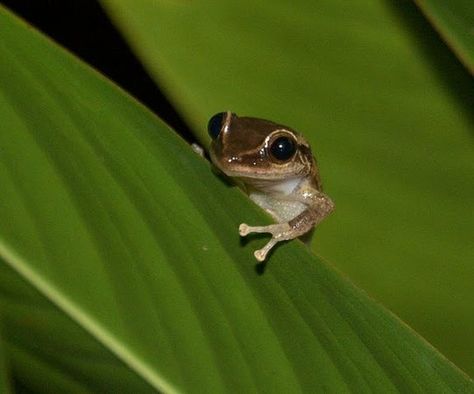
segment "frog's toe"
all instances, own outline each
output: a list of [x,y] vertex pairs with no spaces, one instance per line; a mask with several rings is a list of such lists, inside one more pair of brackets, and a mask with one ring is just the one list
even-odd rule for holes
[[264,251],[260,250],[256,250],[254,253],[254,255],[257,261],[262,262],[264,261],[266,257],[266,253]]
[[239,232],[240,236],[244,236],[248,235],[251,231],[250,227],[247,224],[243,223],[239,226]]
[[263,262],[266,258],[269,251],[278,243],[277,239],[272,237],[264,247],[260,249],[255,251],[254,254],[255,258],[260,262]]

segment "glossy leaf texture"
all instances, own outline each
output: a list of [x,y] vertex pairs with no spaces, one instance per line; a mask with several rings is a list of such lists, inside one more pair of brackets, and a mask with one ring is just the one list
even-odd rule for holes
[[325,190],[336,203],[336,211],[320,225],[314,237],[313,250],[336,265],[356,282],[406,321],[464,370],[474,375],[474,257],[472,199],[474,192],[474,80],[445,45],[413,3],[385,0],[357,1],[236,1],[214,2],[103,0],[109,12],[140,57],[188,120],[203,143],[207,143],[205,124],[210,115],[223,110],[270,119],[297,129],[309,139],[320,165]]
[[[312,255],[299,240],[277,248],[264,274],[257,273],[251,250],[265,241],[255,239],[243,245],[235,231],[241,220],[270,220],[238,190],[230,187],[211,172],[208,164],[156,117],[109,82],[2,10],[0,14],[2,37],[0,44],[0,115],[4,126],[0,138],[0,182],[3,186],[0,201],[0,257],[22,277],[156,389],[167,392],[298,392],[323,391],[346,392],[454,392],[474,390],[472,381],[401,322],[340,276],[330,265]],[[13,350],[26,374],[33,373],[30,362],[35,352]],[[62,372],[70,363],[84,367],[84,359],[70,360],[64,354],[53,361]],[[57,334],[54,313],[47,313],[51,319],[51,334]],[[28,329],[28,322],[17,319],[18,332]],[[70,384],[82,383],[83,375],[75,372]],[[34,329],[38,328],[37,314],[29,311]]]
[[433,0],[416,0],[416,2],[427,17],[433,24],[444,39],[470,71],[474,75],[474,2],[467,0],[455,0],[451,1]]
[[[56,307],[37,291],[32,284],[24,280],[1,259],[0,272],[0,307],[2,311],[3,343],[5,366],[5,382],[14,387],[16,392],[59,392],[76,393],[99,392],[122,392],[145,393],[155,392],[152,387],[119,360],[93,337]],[[4,388],[0,388],[2,393],[9,392]]]

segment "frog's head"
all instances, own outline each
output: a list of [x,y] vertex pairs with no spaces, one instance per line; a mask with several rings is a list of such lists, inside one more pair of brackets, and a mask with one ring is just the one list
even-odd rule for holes
[[229,111],[216,114],[208,122],[208,132],[212,139],[210,150],[210,155],[212,163],[228,176],[240,178],[245,182],[246,180],[279,181],[303,177],[314,171],[315,166],[310,147],[303,137],[289,127],[281,125],[262,119],[247,117],[240,117]]

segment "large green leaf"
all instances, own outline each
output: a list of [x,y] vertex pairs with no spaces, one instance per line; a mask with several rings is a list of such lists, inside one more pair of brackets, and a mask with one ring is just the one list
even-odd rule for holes
[[448,1],[438,0],[416,0],[416,2],[436,28],[448,44],[470,70],[474,75],[474,2],[470,0],[452,0]]
[[[128,392],[141,393],[154,391],[151,387],[120,361],[79,326],[37,292],[29,283],[25,281],[1,260],[0,271],[0,295],[5,349],[10,378],[17,387],[25,389],[29,392],[51,392],[53,387],[55,392]],[[1,393],[5,392],[2,388]]]
[[376,0],[366,2],[325,0],[315,1],[186,1],[104,0],[110,12],[143,60],[191,123],[203,142],[207,141],[204,126],[208,117],[218,111],[230,109],[238,113],[272,119],[300,130],[310,139],[320,162],[325,189],[336,202],[336,211],[316,232],[314,250],[338,266],[426,337],[465,370],[474,374],[474,257],[472,199],[474,192],[474,151],[473,147],[474,81],[432,30],[415,6],[407,2]]
[[[3,125],[0,135],[0,255],[11,267],[153,386],[164,391],[215,392],[308,392],[321,391],[344,392],[474,392],[474,383],[396,318],[339,275],[330,265],[312,255],[300,241],[294,241],[277,248],[263,276],[256,273],[252,250],[264,240],[254,240],[242,246],[235,228],[242,220],[268,222],[268,218],[239,191],[229,187],[211,173],[209,165],[158,119],[107,81],[0,9],[0,116]],[[17,355],[20,365],[38,366],[20,348]],[[70,383],[82,382],[80,373]]]
[[9,394],[11,391],[10,382],[11,384],[10,377],[10,366],[7,360],[7,357],[5,351],[5,347],[3,331],[3,309],[0,322],[1,326],[0,347],[0,392],[2,393]]

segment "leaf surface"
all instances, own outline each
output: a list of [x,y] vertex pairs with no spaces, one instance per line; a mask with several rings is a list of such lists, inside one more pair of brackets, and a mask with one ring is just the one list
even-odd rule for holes
[[[385,0],[357,1],[236,1],[214,2],[103,0],[110,13],[143,61],[193,127],[203,144],[208,144],[205,123],[212,114],[229,109],[239,114],[265,118],[296,128],[309,139],[320,165],[324,189],[336,202],[336,211],[315,231],[313,250],[336,265],[359,285],[396,313],[467,372],[474,374],[474,257],[472,199],[474,192],[474,81],[412,3]],[[460,18],[468,18],[469,12],[455,11],[457,2],[443,2]]]
[[0,338],[0,392],[7,394],[11,393],[10,366],[8,362],[7,357],[5,351],[5,347],[3,331],[3,325],[4,327],[3,320],[4,322],[3,315],[3,310],[2,315],[1,324],[2,330],[1,332],[2,334]]
[[93,337],[45,298],[29,283],[23,279],[2,260],[0,267],[0,304],[2,312],[4,355],[8,369],[9,380],[14,382],[15,392],[23,390],[39,393],[48,391],[73,393],[102,392],[122,392],[145,393],[154,392],[153,388],[96,341]]
[[443,38],[469,70],[474,74],[474,3],[469,0],[455,0],[451,1],[433,0],[415,0],[417,4],[421,9]]
[[268,222],[268,218],[239,191],[226,185],[210,171],[210,166],[163,123],[113,85],[0,9],[1,38],[0,45],[0,113],[4,128],[0,136],[0,224],[0,256],[33,287],[37,289],[154,387],[165,392],[306,392],[310,391],[359,392],[442,392],[474,390],[471,381],[418,336],[297,241],[279,247],[263,275],[257,275],[252,250],[264,240],[253,240],[242,246],[236,230],[241,220]]

